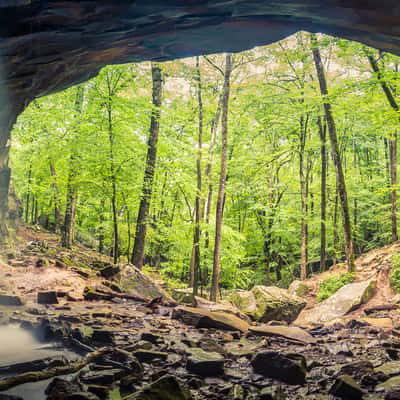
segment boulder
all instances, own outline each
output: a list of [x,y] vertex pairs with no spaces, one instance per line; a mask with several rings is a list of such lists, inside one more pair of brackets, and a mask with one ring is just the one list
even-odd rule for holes
[[214,352],[207,352],[200,348],[194,348],[189,350],[190,354],[188,358],[186,367],[188,371],[194,374],[204,377],[208,377],[219,376],[224,374],[224,358],[221,354]]
[[219,302],[213,302],[203,298],[196,296],[194,299],[194,306],[198,308],[214,312],[222,312],[235,315],[240,318],[248,321],[250,319],[246,315],[242,313],[239,309],[227,300],[222,300]]
[[192,398],[190,391],[183,387],[174,376],[169,375],[165,375],[159,379],[149,385],[142,390],[127,398],[127,400],[191,400]]
[[241,319],[231,314],[220,312],[213,312],[191,307],[182,307],[184,306],[173,309],[172,318],[184,322],[185,324],[194,326],[198,328],[213,328],[223,330],[240,331],[244,333],[248,332],[249,324]]
[[307,344],[316,343],[317,340],[314,337],[304,330],[298,327],[279,326],[262,325],[248,328],[253,335],[261,336],[282,337],[298,342],[306,343]]
[[122,291],[126,293],[135,296],[141,297],[150,300],[161,297],[169,301],[173,300],[162,288],[149,277],[140,270],[134,266],[130,265],[126,265],[121,267],[120,276],[120,280],[119,284]]
[[134,356],[141,362],[146,363],[150,363],[156,359],[166,361],[168,356],[168,353],[164,352],[148,350],[138,350],[133,353]]
[[301,355],[295,355],[283,354],[278,351],[265,351],[256,354],[254,358],[252,359],[251,364],[255,372],[269,378],[273,378],[289,384],[297,385],[301,385],[305,383],[306,376],[305,361]]
[[333,295],[315,307],[308,310],[303,310],[295,322],[296,325],[305,326],[309,326],[313,324],[324,324],[344,316],[345,315],[370,299],[373,295],[376,282],[373,278],[366,281],[351,283],[342,287]]
[[388,391],[400,390],[400,376],[395,376],[385,381],[377,386],[376,389]]
[[57,292],[53,291],[50,291],[46,292],[38,292],[37,297],[37,302],[40,304],[58,304]]
[[253,289],[249,292],[242,291],[236,292],[230,297],[230,301],[244,313],[253,319],[262,322],[267,322],[272,320],[283,321],[290,323],[296,319],[300,312],[306,306],[306,301],[297,296],[291,294],[288,290],[272,286],[265,286],[259,285],[253,287]]
[[2,294],[0,294],[0,306],[22,306],[23,304],[23,302],[20,297],[12,295]]
[[336,380],[330,389],[329,393],[337,397],[341,398],[345,400],[361,400],[363,396],[362,390],[359,386],[354,380],[353,378],[347,375],[340,375]]

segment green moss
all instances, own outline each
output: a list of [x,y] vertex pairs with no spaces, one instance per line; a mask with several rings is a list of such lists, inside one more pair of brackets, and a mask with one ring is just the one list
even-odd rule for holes
[[331,277],[321,282],[318,294],[317,295],[317,302],[321,302],[332,296],[336,292],[342,287],[354,281],[355,277],[353,273],[343,273],[343,274],[336,276]]
[[392,267],[390,275],[390,283],[393,289],[398,293],[400,293],[400,253],[397,253],[392,256]]

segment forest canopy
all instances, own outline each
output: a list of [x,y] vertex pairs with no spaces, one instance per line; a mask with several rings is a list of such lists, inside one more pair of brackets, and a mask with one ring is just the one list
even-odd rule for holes
[[19,118],[14,128],[11,162],[15,192],[23,204],[23,220],[59,233],[63,246],[70,247],[76,240],[112,256],[115,262],[129,262],[159,271],[164,278],[175,284],[209,288],[214,299],[218,288],[247,288],[255,284],[275,284],[286,288],[294,278],[325,269],[334,263],[347,259],[349,271],[355,255],[397,240],[397,154],[399,58],[346,40],[301,32],[278,43],[236,54],[202,56],[158,64],[149,62],[105,67],[96,78],[61,92],[34,101]]

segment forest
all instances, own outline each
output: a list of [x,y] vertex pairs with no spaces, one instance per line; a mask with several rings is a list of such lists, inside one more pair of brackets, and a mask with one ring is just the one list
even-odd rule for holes
[[205,291],[215,301],[222,289],[247,289],[257,284],[287,287],[295,279],[305,279],[312,273],[324,271],[334,264],[345,261],[349,272],[354,271],[354,258],[367,251],[397,241],[397,132],[399,128],[399,57],[342,39],[300,32],[280,42],[240,53],[203,56],[162,63],[148,62],[105,67],[94,79],[58,93],[34,100],[20,117],[13,130],[11,159],[12,180],[22,220],[58,234],[62,247],[71,248],[77,242],[111,256],[115,263],[129,263],[149,271],[156,271],[173,286],[193,287],[194,293]]

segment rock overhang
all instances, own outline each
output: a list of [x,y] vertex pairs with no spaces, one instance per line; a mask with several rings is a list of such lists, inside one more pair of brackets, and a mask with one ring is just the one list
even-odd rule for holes
[[104,0],[71,1],[49,0],[0,0],[0,54],[3,72],[0,80],[8,89],[8,95],[15,101],[27,102],[33,98],[57,91],[92,77],[105,65],[150,60],[164,61],[182,57],[227,51],[234,52],[277,41],[299,30],[322,32],[358,41],[388,51],[400,54],[400,5],[394,0],[369,1],[353,0],[302,0],[271,1],[267,0],[218,0],[214,1],[176,0],[165,1],[123,0],[118,1]]

